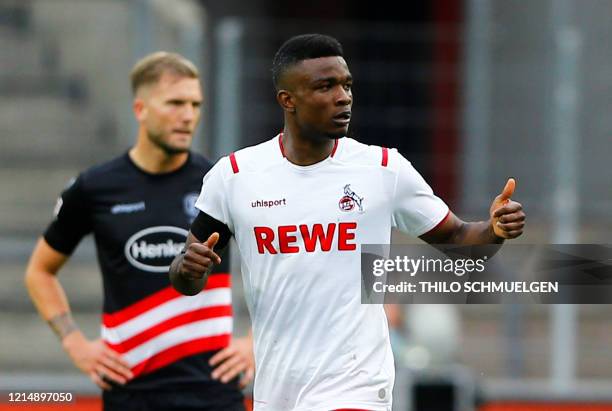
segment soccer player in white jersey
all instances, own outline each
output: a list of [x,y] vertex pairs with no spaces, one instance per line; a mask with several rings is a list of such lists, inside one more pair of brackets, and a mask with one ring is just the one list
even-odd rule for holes
[[305,410],[324,411],[344,409],[363,410],[391,410],[394,369],[387,324],[382,305],[360,304],[360,245],[389,243],[392,226],[432,244],[494,244],[521,235],[525,218],[521,205],[510,199],[516,185],[510,178],[501,194],[493,200],[488,221],[468,223],[454,215],[405,158],[395,150],[365,145],[347,137],[352,105],[352,78],[338,41],[326,35],[310,34],[291,38],[277,52],[273,65],[273,78],[285,122],[283,132],[269,141],[239,151],[221,159],[205,177],[201,194],[196,204],[200,211],[192,226],[185,250],[171,263],[170,276],[175,288],[185,294],[195,294],[201,290],[212,267],[221,261],[217,251],[225,246],[232,234],[237,241],[242,259],[242,271],[253,328],[256,365],[254,396],[255,410],[270,411]]

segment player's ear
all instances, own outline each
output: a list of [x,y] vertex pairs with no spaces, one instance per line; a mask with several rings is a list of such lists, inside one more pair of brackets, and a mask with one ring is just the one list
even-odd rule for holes
[[133,99],[132,108],[135,116],[138,121],[142,121],[146,118],[146,114],[147,110],[143,99],[138,97],[137,97]]
[[295,106],[292,94],[287,90],[282,89],[277,91],[276,97],[278,102],[284,111],[292,113],[295,112]]

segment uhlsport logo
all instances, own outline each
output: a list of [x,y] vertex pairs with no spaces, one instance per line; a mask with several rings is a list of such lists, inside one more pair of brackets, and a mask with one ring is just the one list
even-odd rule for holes
[[350,188],[350,184],[344,185],[344,196],[340,199],[339,203],[339,207],[341,211],[348,212],[352,211],[357,205],[358,210],[361,214],[363,211],[363,202],[364,198],[359,196]]
[[127,240],[124,250],[127,260],[135,267],[141,270],[158,273],[167,272],[172,261],[184,248],[186,237],[188,233],[185,229],[172,226],[157,226],[141,230],[133,235]]
[[144,200],[139,202],[131,203],[117,204],[111,207],[111,214],[128,214],[147,210]]

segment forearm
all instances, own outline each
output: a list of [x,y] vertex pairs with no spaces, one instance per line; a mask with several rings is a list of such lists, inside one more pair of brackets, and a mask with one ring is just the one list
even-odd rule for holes
[[25,280],[27,289],[32,300],[41,317],[45,320],[56,334],[61,341],[68,335],[79,330],[72,318],[68,301],[63,288],[54,274],[29,268],[27,272]]
[[490,221],[482,221],[480,222],[461,222],[460,227],[449,237],[449,244],[464,245],[480,245],[503,244],[504,239],[495,235]]
[[175,258],[170,266],[169,275],[170,281],[173,287],[179,292],[184,295],[192,296],[198,294],[204,287],[208,278],[208,273],[205,273],[203,277],[195,279],[185,277],[180,269],[184,254],[182,253]]
[[[438,245],[451,244],[465,246],[488,245],[494,246],[488,248],[487,255],[492,255],[498,250],[505,239],[512,239],[521,235],[525,224],[525,215],[522,209],[522,205],[509,199],[513,192],[515,183],[514,179],[509,179],[503,192],[495,198],[490,208],[490,217],[488,221],[474,222],[464,222],[453,213],[449,211],[446,217],[433,229],[421,235],[421,239],[429,244]],[[481,246],[479,250],[485,250]]]

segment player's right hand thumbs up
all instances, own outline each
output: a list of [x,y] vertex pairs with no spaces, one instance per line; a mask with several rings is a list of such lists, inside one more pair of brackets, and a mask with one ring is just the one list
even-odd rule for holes
[[204,243],[204,245],[208,246],[211,250],[213,250],[219,239],[219,233],[215,232],[214,231]]
[[203,278],[209,274],[215,264],[221,264],[221,259],[213,250],[219,239],[219,233],[215,232],[211,234],[207,240],[201,243],[190,233],[187,242],[187,246],[180,265],[180,272],[183,277],[191,279],[199,279]]

